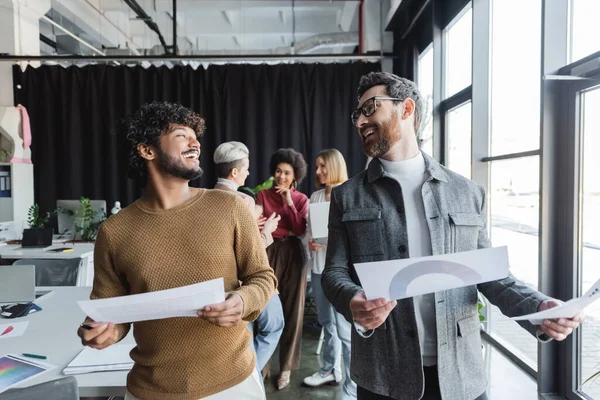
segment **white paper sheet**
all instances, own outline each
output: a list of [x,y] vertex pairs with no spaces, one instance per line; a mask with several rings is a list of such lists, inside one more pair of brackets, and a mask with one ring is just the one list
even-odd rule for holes
[[98,322],[108,322],[119,323],[143,321],[176,317],[197,317],[197,311],[208,305],[223,302],[225,298],[223,277],[212,280],[177,288],[134,295],[95,300],[78,301],[78,305],[89,317]]
[[368,299],[384,298],[388,300],[400,299],[462,287],[505,278],[509,273],[509,268],[507,248],[503,247],[483,249],[473,251],[426,257],[404,259],[376,262],[356,263],[355,267],[363,288]]
[[129,355],[130,351],[135,347],[135,343],[124,344],[118,343],[102,350],[99,350],[88,347],[84,348],[67,366],[62,372],[66,375],[72,375],[102,371],[125,370],[130,370],[133,366],[134,362]]
[[590,305],[600,297],[600,278],[584,295],[578,298],[571,299],[562,305],[543,311],[516,317],[511,318],[509,319],[517,321],[522,320],[528,320],[535,325],[540,325],[544,319],[572,318],[576,315],[581,313]]
[[0,339],[15,337],[20,336],[24,334],[29,323],[29,321],[24,321],[20,322],[16,322],[4,324],[0,324]]
[[330,202],[321,202],[319,203],[313,203],[309,204],[309,215],[311,227],[311,233],[313,240],[318,243],[324,244],[328,236],[328,226]]

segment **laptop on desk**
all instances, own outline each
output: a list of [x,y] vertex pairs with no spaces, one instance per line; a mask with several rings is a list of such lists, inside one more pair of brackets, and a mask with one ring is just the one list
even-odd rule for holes
[[34,301],[45,295],[49,294],[52,290],[38,290],[36,293],[35,282],[35,265],[4,265],[0,267],[0,303],[16,303]]

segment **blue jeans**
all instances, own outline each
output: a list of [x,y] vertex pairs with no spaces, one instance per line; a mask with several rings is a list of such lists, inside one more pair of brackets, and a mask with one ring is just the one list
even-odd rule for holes
[[[257,363],[257,367],[259,374],[271,357],[277,346],[284,327],[284,319],[282,305],[278,294],[271,296],[271,298],[256,320],[258,327],[258,331],[251,344],[256,353]],[[253,333],[253,324],[251,321],[248,325],[249,330]]]
[[324,331],[324,335],[323,358],[324,364],[320,371],[323,375],[332,371],[336,377],[341,376],[340,361],[340,356],[342,356],[344,365],[345,379],[343,387],[343,399],[356,399],[357,388],[356,383],[351,380],[350,375],[351,341],[351,332],[352,326],[341,314],[337,313],[332,305],[325,296],[321,284],[321,274],[311,273],[312,294],[316,304],[318,322],[320,323]]

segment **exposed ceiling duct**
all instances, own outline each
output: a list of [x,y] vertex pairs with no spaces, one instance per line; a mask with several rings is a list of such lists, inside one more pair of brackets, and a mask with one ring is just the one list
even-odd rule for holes
[[141,20],[143,20],[150,29],[157,33],[161,44],[164,48],[165,54],[169,54],[168,46],[158,26],[139,4],[136,0],[123,0],[123,2],[127,4],[136,14]]
[[297,42],[293,47],[287,46],[278,47],[274,52],[276,54],[306,54],[320,49],[342,47],[352,47],[357,46],[359,42],[358,37],[358,33],[352,32],[340,32],[336,33],[331,33],[315,35]]

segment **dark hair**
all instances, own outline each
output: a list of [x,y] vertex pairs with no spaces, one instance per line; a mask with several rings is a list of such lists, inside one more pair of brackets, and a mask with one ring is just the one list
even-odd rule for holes
[[218,178],[227,178],[231,172],[234,168],[238,169],[238,170],[242,168],[243,164],[243,159],[239,159],[231,162],[215,164],[216,173]]
[[388,96],[402,99],[411,98],[415,103],[414,124],[415,134],[419,135],[419,128],[421,123],[424,104],[423,98],[416,84],[412,81],[387,72],[371,72],[366,75],[362,76],[359,82],[357,93],[359,99],[363,96],[366,91],[375,86],[384,85]]
[[286,163],[291,165],[294,171],[295,184],[299,185],[306,175],[307,169],[307,165],[302,154],[291,148],[280,148],[272,155],[269,166],[272,175],[274,176],[277,166],[281,163]]
[[141,185],[145,184],[147,176],[147,170],[146,163],[139,153],[137,146],[140,144],[151,146],[159,146],[159,139],[161,135],[166,134],[173,125],[180,125],[191,128],[195,132],[198,137],[202,135],[205,129],[205,121],[197,114],[191,110],[178,104],[163,101],[161,102],[154,102],[145,104],[135,113],[126,117],[122,121],[122,130],[128,145],[128,174],[129,178],[138,180]]

